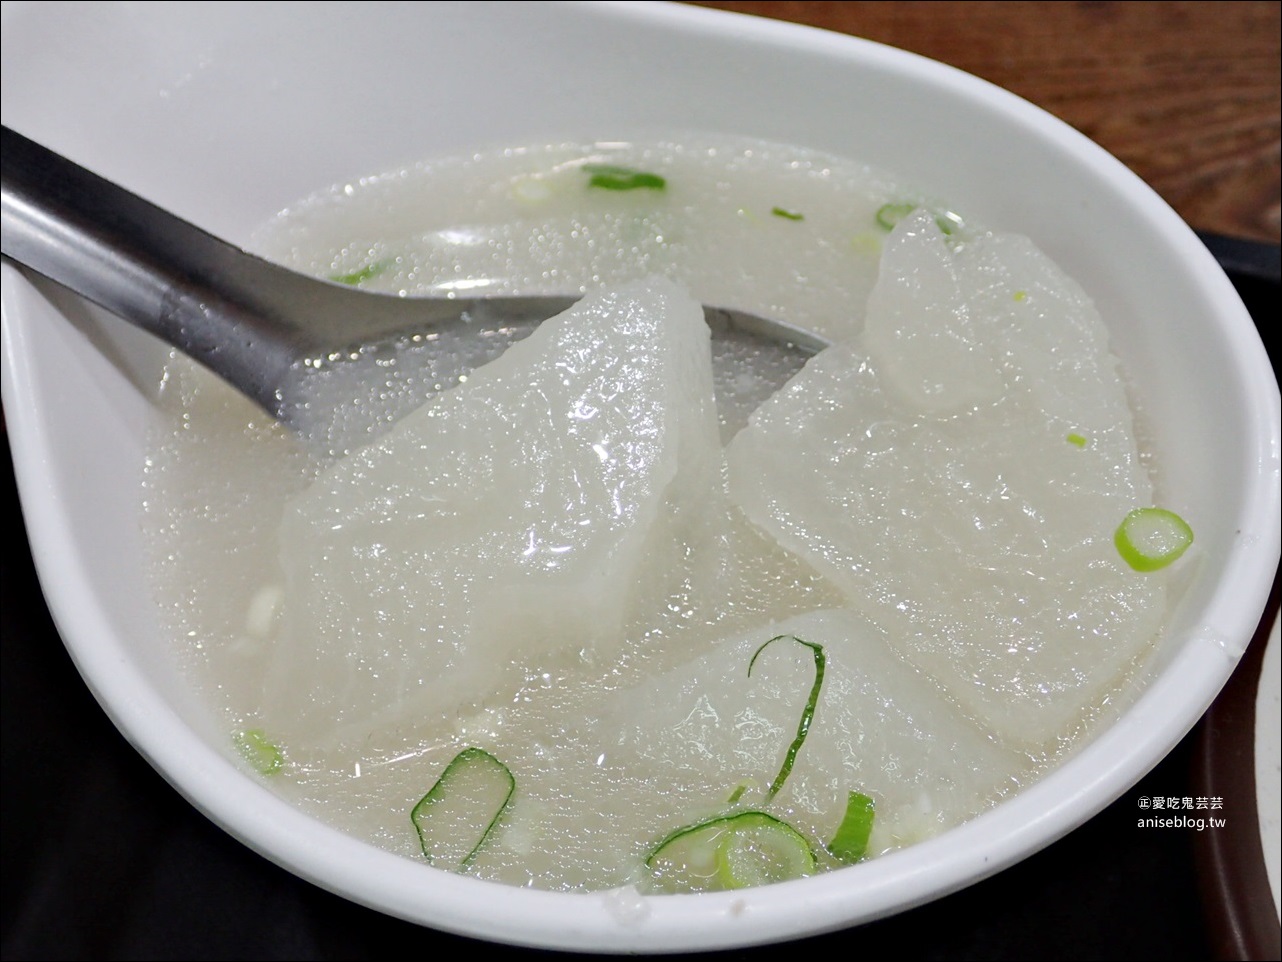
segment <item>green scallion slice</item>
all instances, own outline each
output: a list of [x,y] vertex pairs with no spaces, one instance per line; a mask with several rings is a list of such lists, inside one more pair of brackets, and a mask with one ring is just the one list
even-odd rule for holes
[[821,691],[825,671],[826,657],[822,646],[808,642],[791,635],[779,635],[767,641],[755,652],[748,666],[749,678],[757,659],[766,648],[776,641],[787,638],[812,650],[815,668],[815,679],[798,725],[797,733],[789,747],[779,772],[768,789],[765,800],[769,802],[777,795],[789,775],[810,728]]
[[271,742],[262,729],[250,729],[234,733],[233,740],[240,754],[255,770],[264,775],[274,775],[284,768],[284,755],[280,747]]
[[888,203],[879,208],[875,215],[876,223],[887,231],[891,230],[905,217],[914,211],[917,205],[909,203]]
[[1155,571],[1170,565],[1184,553],[1194,540],[1193,530],[1180,516],[1166,509],[1151,507],[1135,509],[1128,514],[1115,533],[1115,544],[1121,556],[1133,569],[1143,572]]
[[726,804],[731,805],[736,805],[751,786],[751,783],[745,779],[735,785],[727,797]]
[[936,213],[935,218],[935,222],[941,233],[947,236],[951,236],[963,227],[963,222],[960,216],[950,211],[946,211],[942,213]]
[[1067,442],[1077,447],[1081,448],[1087,446],[1087,439],[1083,435],[1076,433],[1069,433],[1066,437]]
[[621,166],[598,164],[587,164],[581,169],[590,176],[588,186],[617,191],[626,191],[639,189],[662,190],[666,187],[666,181],[662,176]]
[[848,797],[847,806],[842,821],[827,848],[834,857],[846,863],[854,863],[863,859],[866,854],[875,814],[875,804],[872,798],[860,792],[850,791]]
[[380,261],[368,264],[361,268],[350,273],[329,275],[329,280],[339,283],[353,286],[358,285],[383,273],[391,267],[390,262]]
[[429,862],[445,867],[461,869],[469,864],[490,836],[509,805],[515,790],[515,781],[508,767],[482,748],[470,747],[460,752],[446,767],[436,783],[412,809],[411,818],[419,837],[422,850]]
[[644,861],[661,887],[669,892],[692,892],[734,889],[789,880],[813,874],[818,861],[808,840],[785,822],[765,812],[751,810],[728,815],[715,817],[674,831],[657,844]]
[[[919,207],[912,203],[887,203],[877,210],[874,221],[885,230],[893,230],[898,223]],[[946,236],[951,236],[965,226],[960,216],[950,211],[945,211],[941,213],[935,213],[934,220],[939,230]],[[1018,296],[1016,300],[1023,300]]]
[[792,211],[777,206],[772,208],[771,213],[775,216],[793,221],[803,221],[805,216],[801,213]]

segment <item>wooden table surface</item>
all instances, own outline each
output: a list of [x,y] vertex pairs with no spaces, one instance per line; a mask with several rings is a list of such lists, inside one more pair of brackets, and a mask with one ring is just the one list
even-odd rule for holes
[[871,39],[942,61],[1004,87],[1058,116],[1110,151],[1143,178],[1197,230],[1278,244],[1280,227],[1280,97],[1282,2],[995,2],[815,2],[811,0],[736,0],[699,5],[787,20]]

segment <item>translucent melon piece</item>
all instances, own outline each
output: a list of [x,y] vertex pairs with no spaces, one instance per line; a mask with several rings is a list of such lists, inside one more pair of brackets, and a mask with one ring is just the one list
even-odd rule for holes
[[656,839],[681,825],[731,809],[729,799],[742,787],[735,804],[742,808],[760,807],[793,739],[815,677],[813,651],[792,641],[778,640],[763,652],[747,676],[753,654],[774,635],[788,634],[825,647],[825,676],[809,733],[779,794],[766,806],[812,837],[826,842],[841,822],[849,790],[859,790],[874,798],[880,823],[877,839],[882,848],[914,841],[960,822],[1018,788],[1031,768],[1030,758],[1001,747],[957,711],[934,684],[897,658],[881,630],[850,610],[812,612],[722,640],[711,653],[616,696],[601,724],[604,766],[656,784],[669,822],[653,826]]
[[982,338],[982,324],[972,317],[973,307],[963,287],[965,281],[948,247],[940,241],[934,215],[923,209],[903,220],[886,244],[884,258],[894,268],[882,272],[868,299],[864,339],[865,349],[877,358],[883,387],[916,411],[942,413],[999,399],[1004,389],[991,345]]
[[680,508],[686,539],[679,545],[670,538],[647,549],[647,563],[634,585],[626,630],[630,643],[624,659],[615,672],[616,684],[627,684],[636,672],[658,673],[698,655],[727,635],[803,612],[842,605],[841,593],[809,565],[784,549],[749,522],[721,490],[700,503],[690,502]]
[[[1103,324],[1086,295],[1025,238],[983,235],[951,254],[937,232],[899,227],[882,265],[878,290],[870,301],[869,329],[887,322],[873,315],[884,285],[903,285],[905,271],[922,292],[937,281],[943,298],[964,297],[968,327],[954,344],[979,336],[999,365],[1004,394],[949,412],[913,403],[903,390],[886,390],[881,342],[864,337],[823,352],[761,409],[728,449],[731,494],[753,521],[837,583],[851,604],[883,628],[903,655],[942,684],[970,715],[1012,743],[1039,750],[1071,735],[1153,639],[1166,614],[1163,576],[1138,575],[1122,562],[1112,542],[1114,529],[1131,508],[1152,503],[1151,483],[1139,459],[1129,408]],[[931,317],[945,323],[954,311]],[[912,245],[934,246],[925,255]]]
[[591,296],[398,424],[375,443],[332,466],[286,507],[280,533],[286,591],[281,630],[265,685],[264,712],[285,737],[313,741],[361,734],[376,725],[442,715],[511,684],[546,655],[618,646],[630,594],[648,546],[682,542],[679,505],[719,488],[721,463],[709,360],[709,335],[700,307],[667,282],[653,281]]

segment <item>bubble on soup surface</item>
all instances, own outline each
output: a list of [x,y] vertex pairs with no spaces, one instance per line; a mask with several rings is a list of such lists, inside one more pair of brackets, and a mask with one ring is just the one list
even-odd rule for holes
[[[1165,580],[1129,571],[1111,543],[1118,520],[1136,505],[1152,503],[1152,487],[1137,451],[1128,403],[1099,316],[1085,294],[1024,237],[985,234],[950,252],[939,233],[910,218],[889,239],[864,334],[815,358],[791,384],[765,404],[727,450],[732,495],[752,520],[839,585],[851,606],[879,625],[906,659],[936,679],[969,715],[1013,745],[1044,751],[1074,732],[1151,641],[1165,617]],[[1002,394],[992,399],[987,358],[975,364],[976,382],[947,386],[960,405],[937,405],[895,381],[913,368],[915,352],[932,353],[945,335],[955,351],[977,335],[1000,373]],[[945,313],[899,311],[893,289],[914,288],[924,297],[937,285],[945,302],[961,296],[961,307]],[[942,323],[958,326],[952,336],[914,328]],[[1085,447],[1064,441],[1072,433],[1092,439]]]

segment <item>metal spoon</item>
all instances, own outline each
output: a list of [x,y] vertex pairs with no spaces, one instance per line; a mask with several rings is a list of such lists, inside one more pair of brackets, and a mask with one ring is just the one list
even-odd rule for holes
[[[449,340],[499,332],[510,342],[574,303],[578,296],[512,296],[465,299],[402,297],[372,293],[296,273],[252,255],[204,231],[5,127],[3,131],[2,203],[3,255],[70,289],[157,336],[215,372],[273,416],[289,424],[299,401],[291,395],[299,379],[290,375],[302,366],[406,334],[428,332],[445,352]],[[739,311],[704,306],[716,342],[763,341],[796,355],[798,366],[825,342],[799,329]]]

